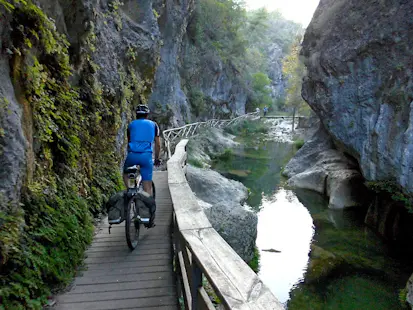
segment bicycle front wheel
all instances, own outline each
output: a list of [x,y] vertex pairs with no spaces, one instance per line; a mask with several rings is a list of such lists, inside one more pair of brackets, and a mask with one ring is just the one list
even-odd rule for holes
[[140,222],[138,218],[138,207],[134,198],[132,198],[128,203],[126,211],[126,214],[125,229],[127,244],[130,249],[133,250],[135,249],[137,245],[139,240],[140,226]]

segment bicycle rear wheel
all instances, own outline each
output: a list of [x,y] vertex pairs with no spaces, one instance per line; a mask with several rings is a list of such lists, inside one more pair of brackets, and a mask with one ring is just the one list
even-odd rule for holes
[[139,213],[139,209],[134,198],[131,198],[128,203],[126,211],[126,216],[125,227],[126,239],[128,247],[132,250],[134,250],[138,244],[140,231],[140,222],[138,218]]

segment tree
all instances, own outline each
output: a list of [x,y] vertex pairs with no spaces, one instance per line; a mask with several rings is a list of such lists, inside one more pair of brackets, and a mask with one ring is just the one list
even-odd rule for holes
[[268,76],[268,75],[262,72],[259,72],[252,75],[252,105],[254,108],[262,106],[271,106],[272,104],[272,100],[270,96],[270,91],[269,87],[271,83],[271,81]]
[[302,80],[305,74],[305,67],[303,63],[300,58],[301,44],[300,46],[301,37],[298,37],[295,43],[292,47],[290,52],[284,60],[283,65],[283,72],[287,78],[288,82],[286,94],[286,106],[292,109],[293,117],[293,132],[294,130],[295,116],[297,112],[305,112],[309,111],[309,107],[303,99],[301,95],[302,84]]

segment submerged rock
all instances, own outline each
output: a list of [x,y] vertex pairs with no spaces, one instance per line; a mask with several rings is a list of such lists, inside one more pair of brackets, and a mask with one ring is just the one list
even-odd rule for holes
[[299,188],[313,190],[329,197],[329,208],[336,209],[359,206],[364,204],[365,188],[363,184],[364,180],[359,170],[356,162],[339,151],[334,147],[334,143],[321,126],[318,131],[297,153],[284,169],[283,174],[289,178],[288,185]]
[[318,282],[327,277],[333,272],[341,266],[344,262],[341,258],[326,250],[320,247],[313,244],[311,245],[310,260],[308,265],[306,274],[305,279],[305,283],[309,283]]
[[257,235],[257,226],[258,220],[257,215],[244,203],[248,197],[248,190],[242,183],[227,179],[215,171],[188,166],[187,171],[187,179],[191,188],[200,200],[200,204],[203,208],[206,215],[214,228],[245,261],[249,261],[253,258],[255,243]]

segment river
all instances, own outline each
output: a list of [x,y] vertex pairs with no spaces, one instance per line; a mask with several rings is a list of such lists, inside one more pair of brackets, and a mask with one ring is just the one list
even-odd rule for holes
[[275,128],[274,121],[269,133],[246,134],[236,137],[241,145],[233,150],[233,155],[227,160],[214,163],[213,168],[225,176],[242,182],[250,191],[248,203],[258,214],[258,235],[256,244],[260,254],[260,265],[259,276],[285,306],[289,309],[387,309],[403,309],[399,297],[400,290],[404,287],[413,270],[412,257],[403,250],[407,247],[388,245],[363,224],[364,209],[340,211],[329,210],[327,200],[315,193],[308,191],[287,189],[286,180],[281,175],[282,169],[297,150],[291,142],[285,129],[290,127],[287,123]]

